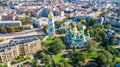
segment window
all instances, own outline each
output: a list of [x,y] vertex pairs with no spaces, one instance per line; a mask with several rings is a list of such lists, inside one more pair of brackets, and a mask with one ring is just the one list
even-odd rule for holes
[[52,29],[50,29],[50,32],[52,32]]

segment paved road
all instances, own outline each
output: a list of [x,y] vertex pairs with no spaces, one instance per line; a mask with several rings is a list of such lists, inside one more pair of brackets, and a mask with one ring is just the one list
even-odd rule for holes
[[25,31],[19,32],[8,34],[0,34],[0,38],[3,39],[4,39],[4,41],[0,43],[1,44],[7,43],[13,38],[21,37],[30,36],[40,35],[44,33],[43,32],[42,29],[38,28],[36,29],[34,29]]
[[0,38],[6,39],[18,37],[27,36],[35,35],[39,35],[43,33],[42,29],[38,28],[36,29],[28,30],[20,32],[13,33],[7,34],[0,34]]

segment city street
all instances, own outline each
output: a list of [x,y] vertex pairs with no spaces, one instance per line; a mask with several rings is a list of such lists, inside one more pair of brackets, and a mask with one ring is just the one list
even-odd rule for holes
[[6,43],[10,41],[10,39],[19,37],[32,36],[39,35],[43,34],[42,29],[38,28],[35,29],[29,30],[28,30],[20,32],[13,33],[9,34],[2,34],[0,35],[0,39],[4,39],[4,41],[0,43],[3,44],[1,43]]

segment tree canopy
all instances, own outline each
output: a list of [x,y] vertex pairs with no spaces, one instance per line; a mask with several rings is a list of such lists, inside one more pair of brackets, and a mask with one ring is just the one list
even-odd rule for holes
[[55,53],[53,54],[57,54],[61,52],[61,50],[65,49],[66,48],[61,39],[55,39],[52,43],[48,44],[50,45],[48,49],[49,51]]
[[98,46],[97,42],[96,42],[93,40],[88,40],[86,43],[86,47],[89,52],[94,51],[92,50],[96,49],[97,45]]
[[99,56],[96,60],[96,61],[98,65],[98,67],[114,67],[114,62],[112,54],[107,51],[103,51],[101,52],[100,52]]

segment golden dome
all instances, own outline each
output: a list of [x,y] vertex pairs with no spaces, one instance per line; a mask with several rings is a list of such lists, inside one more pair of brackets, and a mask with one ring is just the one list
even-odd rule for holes
[[77,28],[75,23],[74,22],[74,26],[72,30],[75,31],[77,31]]
[[51,9],[49,15],[48,13],[48,18],[53,18],[54,16],[52,11]]

